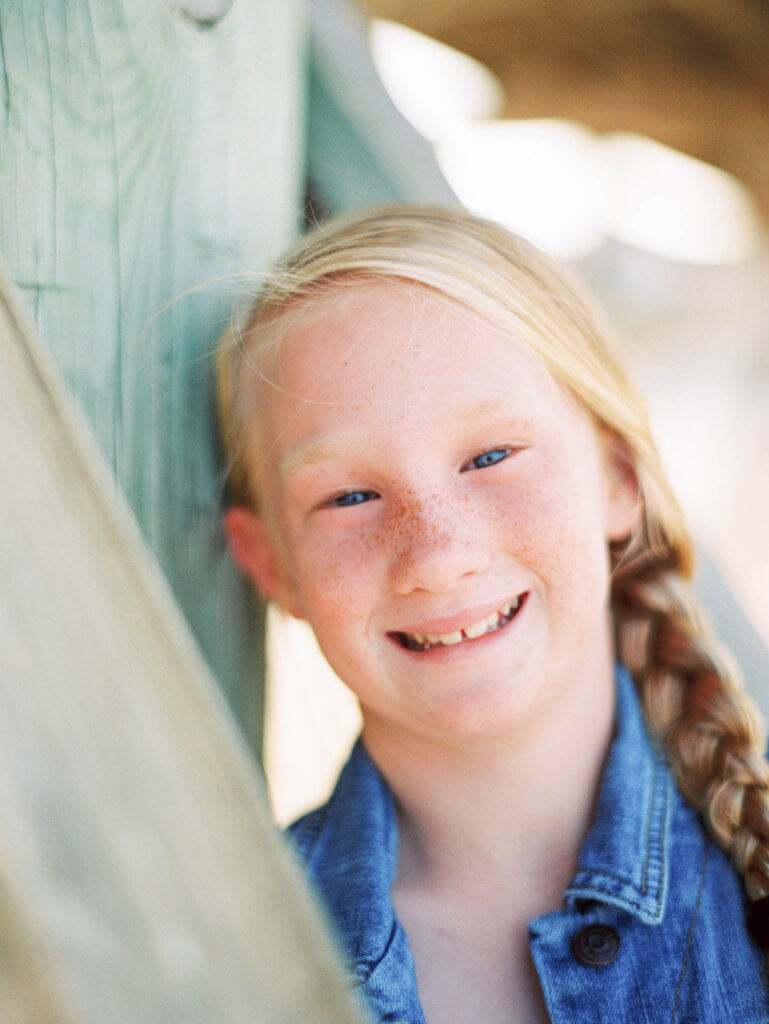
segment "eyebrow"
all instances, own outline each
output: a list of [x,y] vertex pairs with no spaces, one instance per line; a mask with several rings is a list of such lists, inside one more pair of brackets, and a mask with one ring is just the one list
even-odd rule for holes
[[355,434],[346,433],[316,440],[311,440],[286,455],[281,461],[278,467],[278,473],[281,477],[288,478],[295,476],[301,471],[319,463],[342,459],[353,452],[356,442],[360,444],[361,438]]
[[[284,478],[291,478],[304,470],[320,463],[332,461],[342,461],[365,445],[365,437],[352,431],[340,434],[309,441],[287,454],[278,465],[278,475]],[[494,398],[485,398],[464,404],[452,413],[452,420],[472,422],[503,414],[512,420],[518,420],[516,426],[525,427],[530,423],[529,417],[516,414],[510,403],[510,396]]]
[[466,418],[470,420],[481,419],[488,416],[504,414],[512,419],[520,419],[522,423],[528,423],[528,417],[521,417],[516,413],[511,405],[511,397],[507,395],[503,397],[484,399],[468,403],[457,411],[457,417]]

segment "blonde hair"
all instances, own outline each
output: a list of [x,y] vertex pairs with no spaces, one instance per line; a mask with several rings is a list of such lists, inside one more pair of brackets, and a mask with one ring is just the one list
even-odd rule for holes
[[325,223],[306,236],[272,272],[246,322],[233,328],[220,347],[218,371],[220,417],[231,468],[230,479],[234,501],[257,505],[258,483],[253,452],[255,382],[259,372],[259,350],[286,335],[286,318],[325,288],[339,289],[362,278],[402,279],[428,286],[476,311],[509,333],[591,412],[599,426],[619,437],[635,473],[643,503],[643,523],[626,544],[612,545],[612,602],[618,655],[635,679],[649,725],[663,743],[682,794],[699,809],[712,835],[731,855],[753,900],[769,894],[769,768],[764,759],[765,734],[756,706],[744,690],[736,667],[710,634],[688,583],[693,567],[692,544],[677,503],[664,474],[642,402],[627,379],[589,303],[565,271],[531,245],[497,225],[463,212],[421,207],[397,207],[360,213]]

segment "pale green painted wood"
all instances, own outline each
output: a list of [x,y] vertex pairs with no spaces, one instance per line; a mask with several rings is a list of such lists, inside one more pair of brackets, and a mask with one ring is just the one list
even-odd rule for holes
[[224,555],[219,526],[219,467],[211,415],[211,350],[230,309],[234,286],[216,279],[268,262],[294,234],[302,187],[303,72],[297,56],[303,45],[305,18],[295,0],[270,5],[238,2],[218,26],[204,31],[155,0],[46,0],[45,5],[4,1],[1,21],[5,90],[0,148],[0,247],[71,387],[88,414],[108,458],[234,706],[252,737],[258,737],[261,703],[254,682],[260,656],[257,606]]
[[[344,5],[326,1],[316,6],[316,28],[332,16],[357,55],[347,108],[338,94],[340,55],[329,32],[311,44],[309,17],[302,0],[238,0],[214,27],[202,28],[161,0],[45,0],[45,4],[0,0],[0,252],[90,423],[251,743],[258,749],[261,731],[262,610],[225,555],[219,526],[222,468],[216,444],[211,393],[212,350],[243,282],[238,276],[266,268],[299,230],[308,158],[318,163],[319,191],[330,212],[366,201],[450,196],[427,147],[396,115],[369,65],[361,29]],[[308,121],[307,88],[313,92]]]
[[313,0],[311,7],[311,46],[308,104],[308,160],[312,189],[330,211],[369,206],[397,200],[458,204],[458,200],[439,171],[430,145],[400,116],[384,88],[373,65],[367,43],[367,22],[362,13],[343,0]]
[[4,1024],[349,1024],[362,1021],[303,880],[272,826],[260,777],[166,585],[85,424],[29,330],[0,273],[0,478],[4,482],[0,516],[0,1021]]

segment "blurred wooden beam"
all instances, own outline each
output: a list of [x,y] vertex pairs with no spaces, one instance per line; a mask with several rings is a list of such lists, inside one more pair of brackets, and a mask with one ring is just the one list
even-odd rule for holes
[[5,278],[0,276],[0,819],[0,1021],[4,1024],[271,1024],[352,1024],[360,1018],[342,981],[335,954],[295,868],[283,850],[269,820],[261,780],[157,568],[89,435],[35,340]]

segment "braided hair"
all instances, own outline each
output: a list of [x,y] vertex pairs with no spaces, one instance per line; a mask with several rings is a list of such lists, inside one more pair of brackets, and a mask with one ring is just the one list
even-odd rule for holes
[[712,635],[693,592],[667,552],[650,550],[623,564],[614,575],[612,595],[617,651],[636,681],[649,728],[661,739],[681,793],[700,813],[711,835],[731,856],[753,903],[748,916],[749,929],[765,953],[765,971],[769,975],[769,934],[767,930],[769,899],[769,766],[764,757],[766,734],[757,706],[744,689],[737,666],[728,652]]

